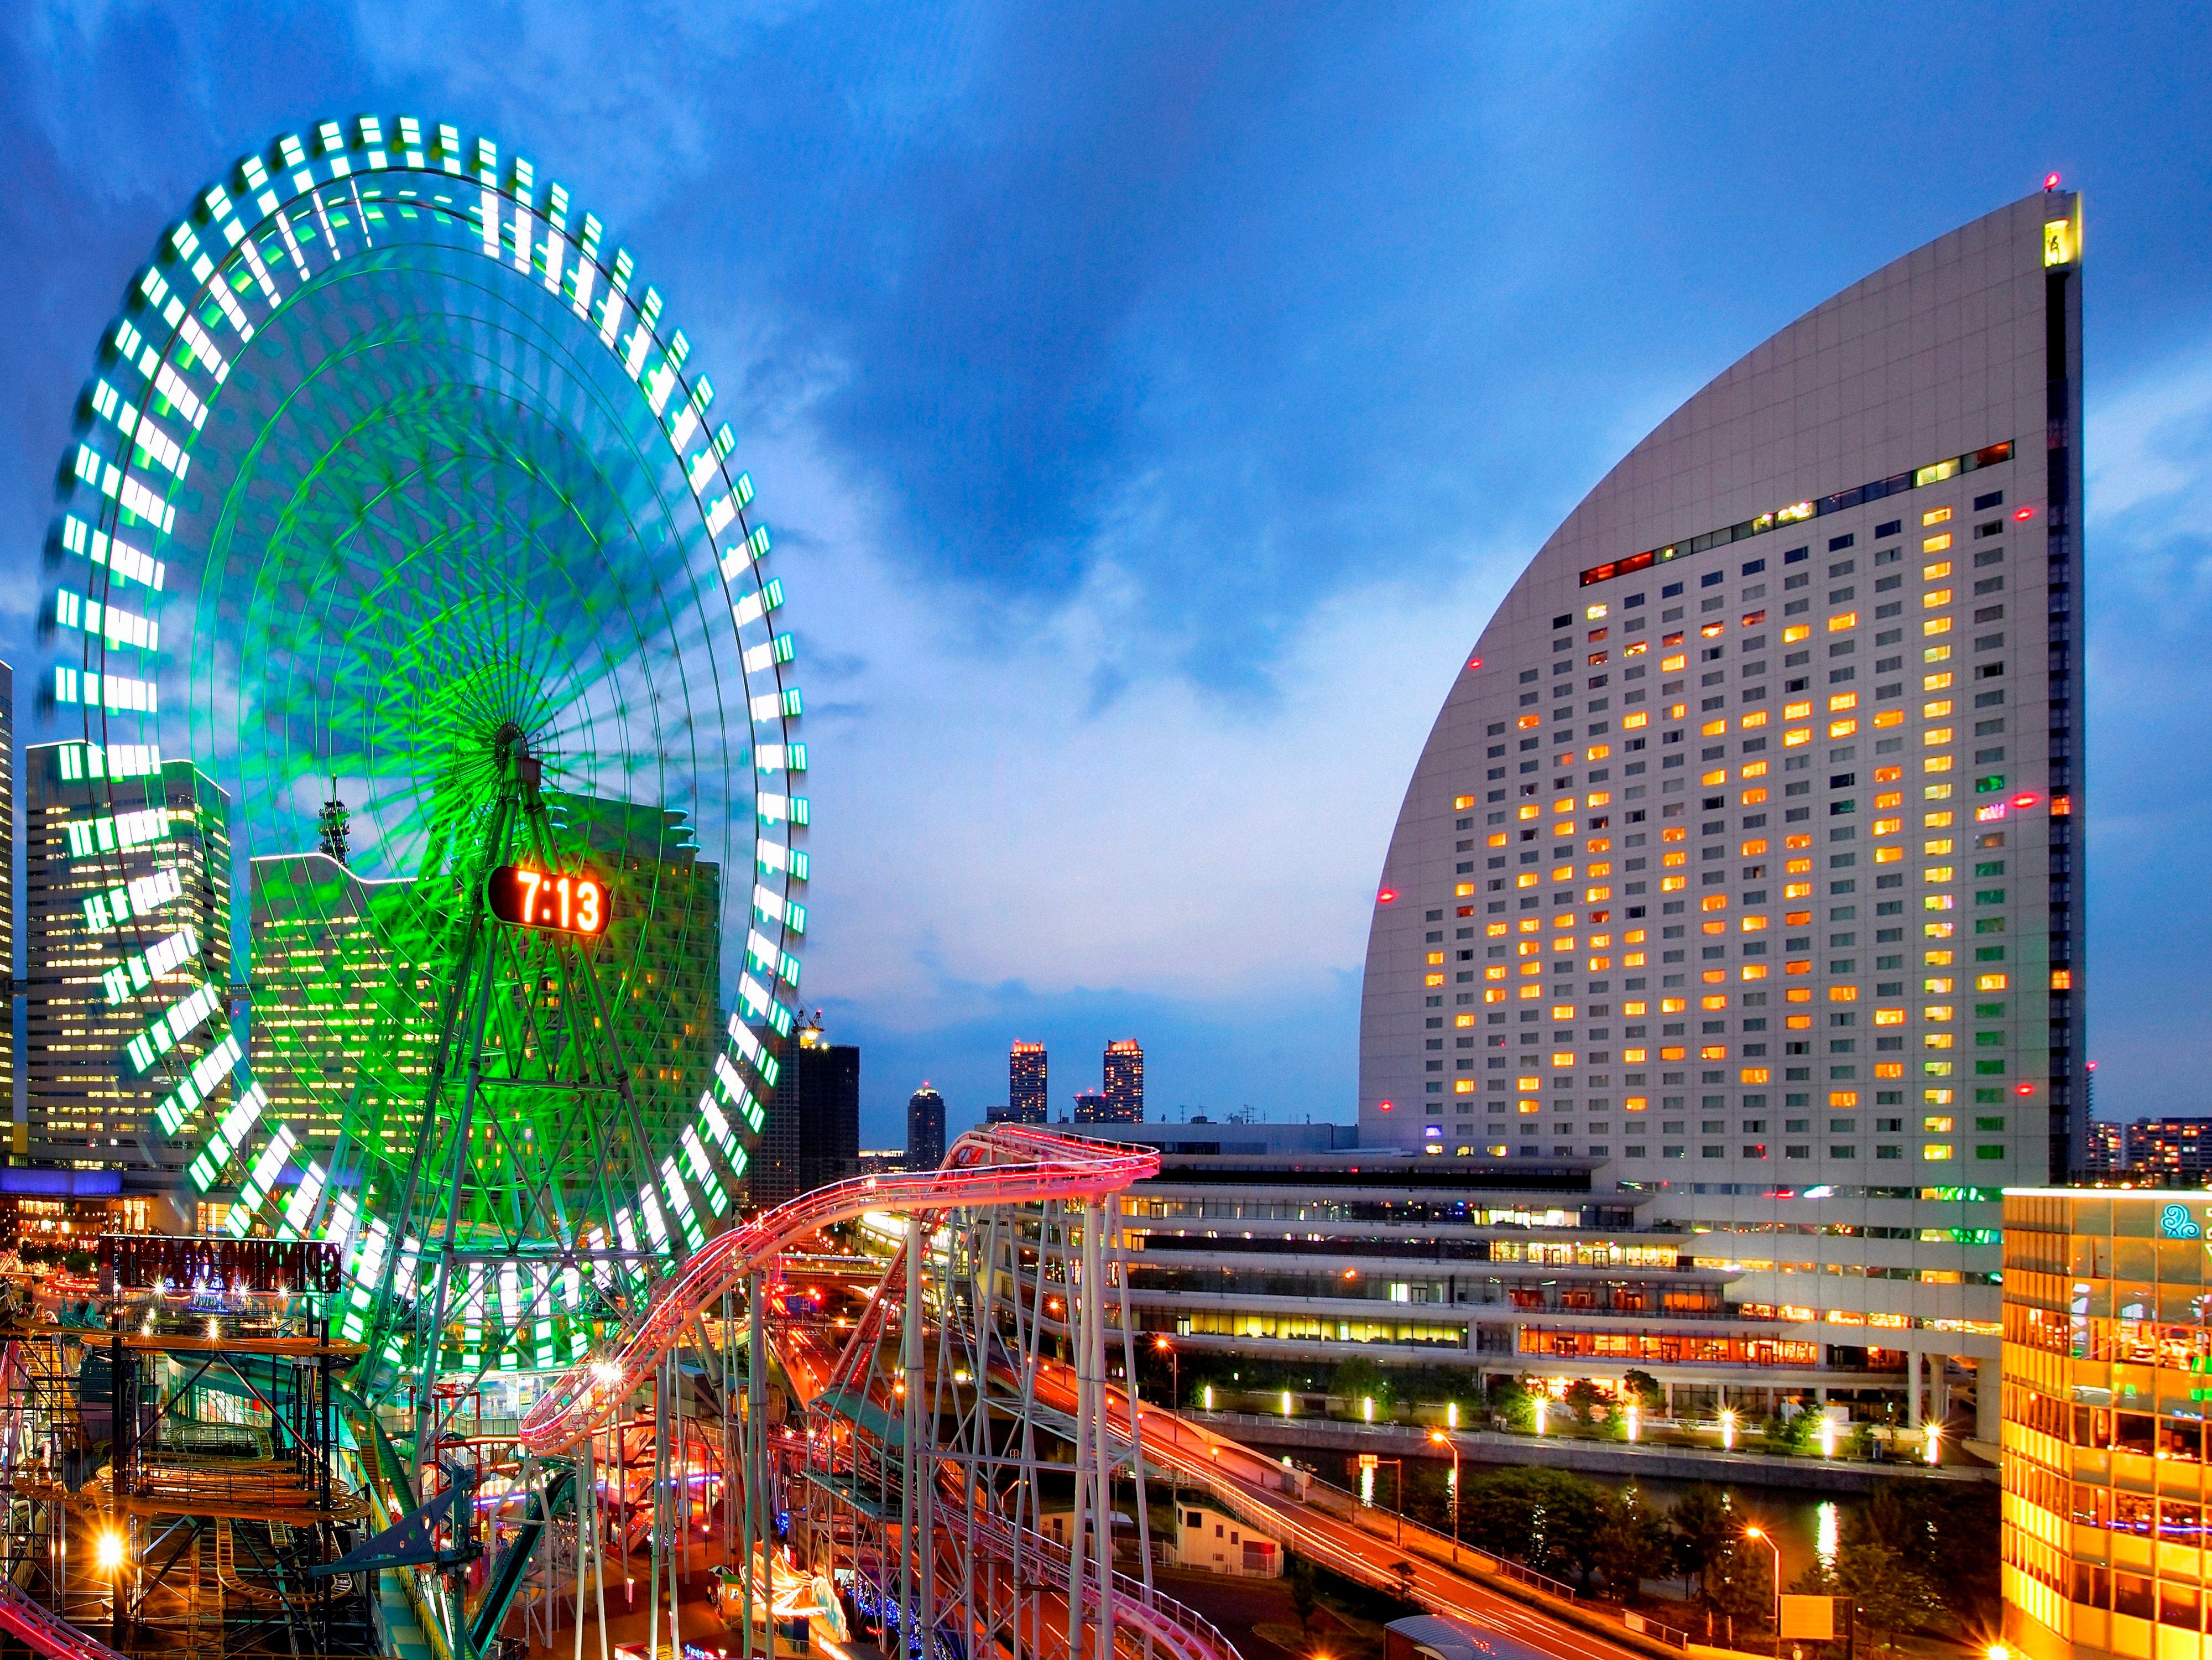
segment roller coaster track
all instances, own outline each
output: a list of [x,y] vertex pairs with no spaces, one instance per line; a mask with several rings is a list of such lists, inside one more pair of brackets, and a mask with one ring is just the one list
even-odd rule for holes
[[544,1395],[521,1422],[519,1438],[526,1449],[542,1456],[564,1451],[600,1428],[646,1379],[693,1321],[793,1242],[830,1225],[876,1211],[929,1214],[960,1208],[1103,1199],[1158,1172],[1159,1154],[1149,1148],[1109,1146],[1022,1126],[996,1125],[963,1134],[939,1170],[850,1179],[811,1191],[708,1242],[687,1260],[679,1275],[656,1291],[646,1317],[612,1356],[578,1364]]
[[[1041,1203],[1100,1201],[1158,1172],[1160,1155],[1151,1148],[1112,1146],[1021,1126],[996,1125],[966,1133],[938,1170],[850,1180],[813,1190],[710,1241],[690,1256],[676,1279],[657,1291],[646,1317],[614,1353],[574,1366],[523,1420],[518,1438],[525,1449],[541,1456],[566,1451],[602,1428],[703,1313],[795,1242],[831,1224],[884,1211],[933,1219],[954,1210]],[[1115,1572],[1109,1587],[1085,1581],[1080,1617],[1086,1625],[1109,1606],[1115,1623],[1147,1637],[1172,1660],[1236,1660],[1235,1651],[1205,1620],[1143,1584]],[[1066,1558],[1052,1541],[994,1517],[977,1516],[972,1538],[1003,1561],[1034,1565]]]

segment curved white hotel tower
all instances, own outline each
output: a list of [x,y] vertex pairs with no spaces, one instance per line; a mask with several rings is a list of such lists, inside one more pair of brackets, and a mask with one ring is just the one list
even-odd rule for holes
[[1980,1357],[1996,1354],[1998,1189],[2066,1178],[2078,1152],[2082,983],[2079,199],[2056,191],[2021,199],[1885,265],[1759,344],[1685,403],[1603,478],[1537,553],[1469,652],[1409,784],[1377,888],[1362,1014],[1359,1140],[1446,1159],[1595,1161],[1598,1177],[1650,1193],[1653,1221],[1710,1230],[1714,1265],[1741,1266],[1745,1310],[1824,1342]]

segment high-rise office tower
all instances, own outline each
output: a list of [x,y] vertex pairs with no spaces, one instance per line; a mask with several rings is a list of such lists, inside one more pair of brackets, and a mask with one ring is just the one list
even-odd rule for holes
[[229,1027],[231,894],[228,796],[187,762],[159,763],[149,750],[73,740],[26,749],[25,898],[29,1157],[40,1161],[182,1171],[190,1148],[181,1135],[199,1104],[228,1099],[230,1066],[239,1056]]
[[1048,1121],[1048,1057],[1046,1047],[1042,1043],[1016,1042],[1011,1046],[1009,1061],[1009,1097],[1006,1111],[1006,1120],[1017,1123],[1042,1124]]
[[779,1077],[776,1091],[752,1172],[750,1200],[762,1207],[783,1202],[805,1192],[860,1173],[858,1124],[860,1053],[857,1046],[832,1044],[818,1023],[800,1027]]
[[945,1108],[942,1095],[926,1082],[908,1098],[907,1121],[907,1168],[911,1171],[936,1169],[943,1161],[945,1149]]
[[[415,881],[367,879],[333,854],[347,848],[343,805],[332,800],[318,818],[322,850],[251,861],[249,986],[253,1006],[252,1064],[272,1104],[310,1146],[327,1146],[336,1134],[364,1053],[382,1054],[371,1075],[387,1080],[419,1078],[434,1051],[445,946],[425,939]],[[602,994],[614,1012],[613,1032],[648,1135],[678,1120],[706,1087],[719,1021],[719,866],[701,861],[684,814],[582,796],[548,794],[546,813],[560,846],[575,852],[607,885],[610,926],[590,955]],[[556,1000],[533,1017],[539,1032],[556,1032],[567,1013]],[[404,1109],[378,1115],[397,1133]]]
[[1106,1116],[1096,1122],[1136,1123],[1144,1122],[1144,1053],[1137,1039],[1109,1041],[1103,1054],[1103,1092],[1106,1098]]
[[2055,189],[2005,207],[1876,271],[1756,348],[1678,409],[1603,479],[1540,550],[1467,656],[1410,783],[1377,887],[1362,1009],[1360,1140],[1444,1158],[1593,1159],[1659,1197],[1655,1218],[1717,1231],[1698,1249],[1759,1268],[1738,1285],[1747,1305],[1848,1355],[1996,1354],[1999,1189],[2063,1178],[2079,1162],[2083,984],[2079,198]]

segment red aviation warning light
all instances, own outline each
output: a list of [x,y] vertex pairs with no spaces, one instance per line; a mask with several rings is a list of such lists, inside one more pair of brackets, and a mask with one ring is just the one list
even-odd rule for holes
[[2046,175],[2042,188],[2046,192],[2057,191],[2060,185],[2060,174],[2054,171]]
[[1397,891],[1385,886],[1378,891],[1377,899],[1378,903],[1387,904],[1394,903],[1399,896]]

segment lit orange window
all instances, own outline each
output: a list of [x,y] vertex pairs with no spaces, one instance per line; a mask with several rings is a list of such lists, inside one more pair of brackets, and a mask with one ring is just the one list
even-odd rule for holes
[[1674,851],[1664,854],[1662,857],[1662,866],[1668,867],[1674,867],[1683,866],[1686,860],[1686,853],[1683,851]]
[[1641,729],[1648,725],[1649,717],[1647,713],[1641,711],[1629,714],[1624,717],[1623,723],[1624,727],[1630,730]]
[[1648,1003],[1640,1000],[1625,1003],[1623,1006],[1625,1014],[1629,1018],[1642,1018],[1648,1011]]
[[1534,956],[1540,952],[1542,947],[1540,940],[1522,940],[1516,943],[1516,954],[1522,957]]
[[1728,1051],[1725,1045],[1705,1045],[1699,1049],[1700,1059],[1704,1061],[1719,1061],[1727,1059]]
[[2070,990],[2072,987],[2070,970],[2063,969],[2053,969],[2050,976],[2050,988],[2053,990]]
[[1952,727],[1929,727],[1922,733],[1923,746],[1937,746],[1951,743],[1954,735]]
[[1878,728],[1885,728],[1902,724],[1905,717],[1904,710],[1891,709],[1876,713],[1872,724]]
[[1726,783],[1728,775],[1726,768],[1723,768],[1701,774],[1701,784],[1706,787],[1713,787]]
[[1431,973],[1425,976],[1425,984],[1429,987],[1438,987],[1443,985],[1445,977],[1442,973]]
[[1682,669],[1686,666],[1686,658],[1685,654],[1677,653],[1662,660],[1662,672],[1672,672]]
[[1948,532],[1923,538],[1923,553],[1935,553],[1948,550],[1953,542],[1953,535]]
[[[1903,822],[1901,818],[1876,818],[1873,823],[1872,834],[1877,837],[1895,834],[1901,830]],[[1883,799],[1894,802],[1896,798],[1892,796]]]
[[1682,875],[1669,875],[1662,878],[1662,892],[1674,892],[1682,891],[1686,885],[1686,877]]
[[1762,915],[1746,915],[1739,920],[1740,930],[1747,933],[1765,931],[1768,927],[1770,919]]
[[1572,820],[1554,823],[1553,832],[1555,836],[1571,836],[1575,834],[1576,826]]
[[[1876,811],[1895,810],[1901,806],[1902,794],[1899,792],[1887,792],[1878,794],[1874,800]],[[1876,775],[1876,782],[1894,781],[1899,776],[1899,769],[1893,767],[1881,769]],[[1888,775],[1887,780],[1881,775],[1885,773]]]
[[1857,1000],[1858,988],[1850,985],[1835,985],[1828,988],[1827,994],[1828,1000],[1835,1002],[1850,1002]]
[[1934,691],[1947,689],[1953,684],[1954,675],[1952,672],[1945,671],[1923,675],[1923,691]]
[[1938,609],[1951,603],[1953,597],[1953,590],[1947,588],[1931,590],[1923,594],[1923,609]]
[[1768,723],[1768,712],[1763,709],[1752,712],[1742,716],[1740,721],[1740,727],[1747,730],[1763,727]]
[[1951,561],[1944,560],[1924,564],[1923,573],[1923,580],[1928,581],[1940,581],[1951,576],[1953,568]]
[[1828,700],[1828,711],[1832,713],[1853,709],[1856,708],[1857,696],[1854,691],[1831,695]]
[[1686,1059],[1686,1049],[1683,1047],[1662,1047],[1660,1052],[1662,1061],[1677,1061]]
[[1728,1007],[1729,1000],[1726,994],[1702,995],[1699,1000],[1700,1007],[1707,1011],[1722,1011]]
[[1550,1011],[1550,1018],[1553,1021],[1561,1023],[1573,1021],[1576,1018],[1575,1006],[1571,1005],[1553,1005]]
[[1666,710],[1667,718],[1675,720],[1682,719],[1686,712],[1686,704],[1678,702],[1668,706]]
[[1922,520],[1923,527],[1948,521],[1953,516],[1953,509],[1948,506],[1930,509],[1923,513]]
[[1702,970],[1701,980],[1703,983],[1711,984],[1724,983],[1727,978],[1726,970],[1717,968]]
[[1978,975],[1976,983],[1978,990],[1986,992],[2008,989],[2008,978],[2007,974],[2000,972]]
[[1809,897],[1811,894],[1812,884],[1791,882],[1784,884],[1784,899],[1794,899]]
[[1504,831],[1492,833],[1487,838],[1486,845],[1492,848],[1503,848],[1507,844],[1508,837]]
[[1904,856],[1905,849],[1900,847],[1891,847],[1875,849],[1875,863],[1880,865],[1900,862]]
[[1725,625],[1724,621],[1717,621],[1702,625],[1700,631],[1702,636],[1705,638],[1715,638],[1719,636],[1724,632]]
[[1585,757],[1587,761],[1595,762],[1607,758],[1610,752],[1610,745],[1602,744],[1591,746],[1585,751]]
[[1799,701],[1786,705],[1784,711],[1784,720],[1794,721],[1806,719],[1811,712],[1810,701]]
[[1923,704],[1923,717],[1928,719],[1940,719],[1950,716],[1954,707],[1951,699],[1929,700]]
[[1610,800],[1610,792],[1602,790],[1591,792],[1586,798],[1587,806],[1593,808],[1607,806]]
[[1638,656],[1647,654],[1649,648],[1649,641],[1639,641],[1625,646],[1622,652],[1624,658]]
[[1501,981],[1506,977],[1508,970],[1503,965],[1493,965],[1486,969],[1485,977],[1488,980]]
[[1623,966],[1626,968],[1635,968],[1645,966],[1646,961],[1646,954],[1640,951],[1624,953]]
[[1741,804],[1745,806],[1752,806],[1762,804],[1768,799],[1768,793],[1765,787],[1759,787],[1745,790],[1741,796]]
[[1766,840],[1759,838],[1745,841],[1741,846],[1740,856],[1747,858],[1757,857],[1765,854],[1768,850],[1769,845]]
[[1878,767],[1873,775],[1877,784],[1899,781],[1902,775],[1902,768],[1894,764]]
[[1791,976],[1801,976],[1809,974],[1811,967],[1809,958],[1787,961],[1785,966],[1785,974]]
[[1808,637],[1810,631],[1809,624],[1790,624],[1784,629],[1783,638],[1785,643],[1795,643]]
[[1576,1057],[1572,1052],[1553,1052],[1550,1057],[1550,1065],[1555,1068],[1564,1068],[1574,1067]]
[[1859,617],[1855,611],[1833,615],[1826,620],[1826,630],[1832,633],[1844,631],[1856,627]]
[[1701,735],[1709,737],[1724,734],[1727,729],[1725,718],[1706,722],[1700,728]]
[[1883,1008],[1875,1011],[1874,1024],[1878,1026],[1902,1025],[1905,1017],[1903,1008]]
[[1950,632],[1953,627],[1954,618],[1943,617],[1923,620],[1923,636],[1936,636]]
[[1520,716],[1516,721],[1516,727],[1521,729],[1533,728],[1540,724],[1540,717],[1534,713]]
[[1662,829],[1662,842],[1679,842],[1686,839],[1686,829],[1681,826],[1674,826]]
[[1661,1003],[1661,1012],[1665,1013],[1683,1012],[1686,1006],[1685,1000],[1678,997],[1662,997]]
[[1588,959],[1588,971],[1593,973],[1601,973],[1607,971],[1611,966],[1611,958],[1607,957],[1592,957]]
[[1741,1073],[1741,1081],[1745,1084],[1765,1085],[1769,1080],[1770,1075],[1768,1068],[1762,1067],[1743,1068]]
[[1473,1015],[1469,1013],[1460,1013],[1455,1017],[1454,1026],[1461,1028],[1471,1027],[1475,1023]]
[[1856,722],[1855,719],[1841,719],[1830,721],[1828,727],[1828,734],[1831,739],[1838,739],[1851,735],[1856,731]]
[[1785,861],[1785,870],[1787,873],[1795,875],[1809,873],[1813,864],[1809,858],[1794,858]]

